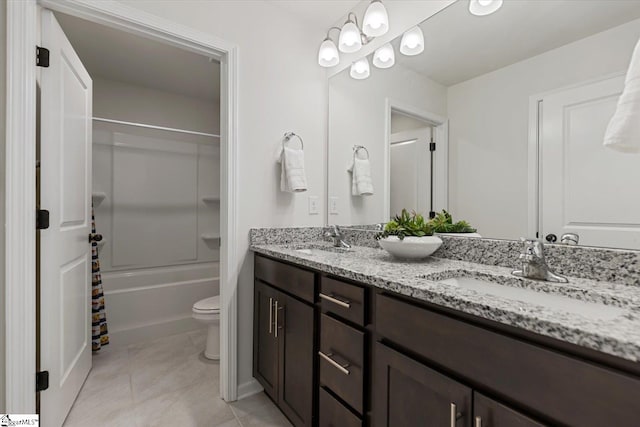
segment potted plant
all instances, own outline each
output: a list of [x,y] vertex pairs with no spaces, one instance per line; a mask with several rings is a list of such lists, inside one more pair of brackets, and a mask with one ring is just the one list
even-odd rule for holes
[[454,222],[450,213],[444,210],[428,221],[429,226],[433,229],[434,233],[439,234],[462,235],[469,237],[481,237],[476,231],[468,222],[463,220],[456,222]]
[[442,242],[440,238],[433,236],[433,229],[422,215],[414,212],[410,214],[405,208],[401,213],[397,215],[389,222],[385,226],[384,230],[375,236],[381,247],[395,257],[406,259],[417,259],[426,258],[434,252],[441,246]]

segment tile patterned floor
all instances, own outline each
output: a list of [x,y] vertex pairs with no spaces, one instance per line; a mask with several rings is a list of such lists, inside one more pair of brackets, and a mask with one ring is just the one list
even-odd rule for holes
[[217,362],[206,361],[202,355],[206,337],[206,329],[167,337],[118,349],[106,347],[98,354],[93,357],[93,367],[63,427],[157,427],[178,425],[188,427],[248,427],[253,426],[276,427],[291,427],[290,423],[267,397],[262,393],[228,404],[219,397],[219,366]]

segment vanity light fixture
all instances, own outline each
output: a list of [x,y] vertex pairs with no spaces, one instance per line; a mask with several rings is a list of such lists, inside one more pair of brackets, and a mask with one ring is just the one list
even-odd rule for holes
[[424,51],[424,36],[422,31],[418,25],[405,32],[402,37],[400,49],[401,53],[408,56],[413,56],[419,54]]
[[[340,59],[338,51],[346,53],[353,53],[359,51],[362,46],[370,42],[373,38],[387,33],[389,29],[389,21],[387,12],[381,0],[372,0],[365,13],[363,25],[363,29],[360,28],[357,17],[354,12],[349,13],[346,21],[342,28],[335,27],[331,27],[328,32],[319,49],[318,56],[318,62],[321,67],[331,67],[337,65]],[[330,37],[330,33],[334,28],[340,31],[336,50],[336,44]]]
[[393,66],[395,62],[395,55],[393,47],[391,43],[387,43],[376,50],[373,57],[373,65],[377,67],[382,69],[389,68]]
[[471,14],[478,16],[485,16],[493,13],[497,11],[503,4],[503,0],[469,0],[469,10]]
[[375,37],[381,36],[387,33],[389,28],[389,21],[386,9],[380,0],[373,0],[368,7],[365,13],[363,21],[363,31],[366,36]]
[[351,77],[358,80],[362,80],[368,78],[370,74],[370,68],[368,58],[364,57],[355,62],[351,65],[350,72]]

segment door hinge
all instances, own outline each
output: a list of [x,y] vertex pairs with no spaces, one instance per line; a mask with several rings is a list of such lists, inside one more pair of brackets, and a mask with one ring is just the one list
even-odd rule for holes
[[436,151],[436,143],[434,142],[430,142],[429,147],[429,151]]
[[36,392],[47,390],[49,387],[49,372],[47,371],[43,371],[41,372],[37,372],[36,375]]
[[50,51],[46,48],[36,46],[36,65],[42,67],[49,67],[50,63]]
[[36,213],[36,229],[40,230],[49,228],[49,211],[47,210],[37,210]]

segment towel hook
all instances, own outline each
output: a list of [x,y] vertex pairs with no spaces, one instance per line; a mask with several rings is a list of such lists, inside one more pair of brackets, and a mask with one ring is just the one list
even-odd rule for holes
[[284,148],[286,143],[290,141],[291,138],[296,137],[299,139],[301,145],[301,149],[304,149],[304,144],[302,139],[300,136],[293,132],[286,132],[284,135],[283,144],[283,148]]
[[365,146],[359,145],[355,145],[353,146],[354,154],[354,158],[355,156],[359,150],[364,149],[364,152],[365,150],[367,156],[366,159],[369,159],[370,156],[368,150]]

